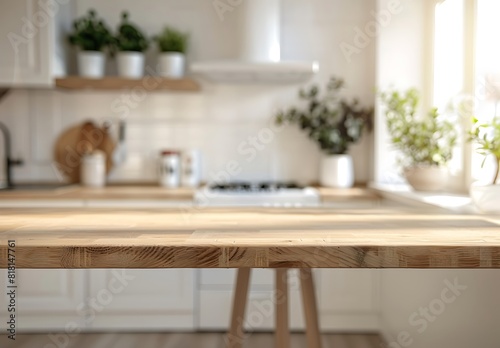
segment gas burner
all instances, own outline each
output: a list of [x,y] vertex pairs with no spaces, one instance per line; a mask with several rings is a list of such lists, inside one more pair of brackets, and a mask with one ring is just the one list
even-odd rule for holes
[[231,182],[233,183],[215,184],[209,186],[209,189],[213,191],[226,192],[274,192],[282,190],[293,189],[299,190],[304,188],[300,186],[293,182]]
[[320,198],[319,193],[315,188],[309,187],[303,187],[293,182],[275,182],[235,182],[219,184],[215,184],[201,188],[195,192],[195,205],[206,206],[245,207],[249,206],[272,207],[309,207],[320,206]]

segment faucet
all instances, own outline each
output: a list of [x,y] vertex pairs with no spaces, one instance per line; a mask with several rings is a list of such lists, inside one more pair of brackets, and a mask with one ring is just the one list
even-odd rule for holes
[[7,184],[6,188],[13,188],[12,177],[12,167],[18,165],[22,165],[23,161],[19,159],[13,159],[11,152],[11,140],[10,133],[6,125],[0,122],[0,130],[3,134],[4,139],[5,163],[6,176]]

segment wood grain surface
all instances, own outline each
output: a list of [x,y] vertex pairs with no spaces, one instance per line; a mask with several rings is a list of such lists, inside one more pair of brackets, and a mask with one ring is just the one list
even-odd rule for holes
[[314,186],[318,191],[321,197],[322,202],[335,202],[354,201],[352,200],[361,201],[375,201],[380,199],[382,197],[374,190],[368,189],[365,187],[354,187],[345,189],[343,188],[332,188],[326,187]]
[[[107,200],[121,199],[130,200],[193,200],[195,188],[182,187],[176,188],[165,188],[153,183],[151,184],[117,185],[111,185],[101,188],[89,188],[78,185],[70,185],[63,187],[55,187],[50,190],[50,184],[47,184],[47,188],[40,190],[35,184],[33,189],[27,189],[30,185],[25,185],[25,190],[0,190],[0,200],[23,200],[27,199],[42,200],[90,199]],[[338,189],[332,188],[316,187],[320,195],[323,202],[343,202],[376,201],[381,199],[375,192],[365,188],[357,187],[346,189]]]
[[[181,347],[198,348],[220,348],[225,346],[225,335],[221,333],[95,333],[91,334],[87,333],[73,336],[68,348],[135,348],[139,347],[152,348],[177,348]],[[323,348],[378,348],[387,346],[379,335],[355,334],[322,334]],[[50,347],[52,342],[47,334],[26,334],[18,335],[15,341],[8,340],[5,334],[0,336],[2,343],[2,348],[33,348]],[[274,348],[273,333],[251,333],[245,343],[243,348]],[[306,339],[304,334],[294,332],[291,336],[291,343],[289,348],[306,348]]]
[[[0,252],[6,256],[7,240],[16,240],[16,265],[20,268],[244,268],[248,267],[293,268],[325,267],[332,268],[500,268],[500,217],[453,215],[442,215],[390,209],[345,210],[315,209],[212,209],[205,208],[165,209],[14,209],[0,209]],[[1,257],[0,267],[6,268],[6,257]]]
[[49,183],[48,188],[42,189],[37,189],[35,184],[33,189],[29,189],[29,184],[22,190],[0,190],[0,201],[11,200],[42,200],[46,201],[57,200],[126,200],[130,201],[145,200],[159,201],[172,200],[192,200],[194,196],[194,188],[183,187],[173,188],[167,188],[152,184],[148,185],[110,186],[99,188],[84,187],[79,185],[71,185],[51,188]]
[[138,88],[145,91],[166,90],[195,92],[200,90],[200,85],[194,80],[189,78],[177,79],[171,79],[154,76],[150,76],[140,79],[131,79],[114,76],[107,76],[100,79],[91,79],[78,76],[67,76],[69,77],[59,78],[55,80],[56,87],[75,90],[84,89],[107,90],[116,90]]

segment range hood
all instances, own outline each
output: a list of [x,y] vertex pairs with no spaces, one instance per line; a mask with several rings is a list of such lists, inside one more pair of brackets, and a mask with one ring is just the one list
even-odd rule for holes
[[239,15],[237,28],[239,37],[238,56],[233,60],[228,60],[196,62],[191,65],[191,72],[214,82],[247,83],[255,82],[264,83],[291,83],[308,81],[319,69],[318,62],[292,61],[280,61],[280,0],[246,0],[239,3],[237,11],[224,14],[227,15]]
[[191,71],[213,82],[240,83],[249,83],[253,82],[262,83],[293,83],[306,81],[312,77],[318,70],[318,64],[315,62],[310,63],[304,62],[257,62],[218,61],[214,62],[197,63],[192,65]]

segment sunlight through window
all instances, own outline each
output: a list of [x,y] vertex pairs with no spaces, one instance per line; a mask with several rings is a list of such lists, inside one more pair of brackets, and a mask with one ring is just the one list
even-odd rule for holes
[[[476,40],[477,44],[476,55],[476,117],[481,120],[489,120],[498,115],[499,110],[497,106],[500,101],[500,44],[498,41],[498,15],[500,12],[500,1],[496,0],[477,0],[478,7],[477,18],[477,36]],[[484,168],[481,167],[484,157],[475,153],[472,158],[472,175],[475,180],[490,182],[495,164],[493,159],[488,159],[485,163]]]
[[[435,7],[434,29],[433,92],[433,105],[439,108],[440,113],[446,117],[456,119],[456,111],[450,108],[463,93],[464,87],[464,0],[446,0],[444,1],[438,1]],[[465,139],[459,137],[456,148],[454,150],[452,159],[448,164],[451,177],[450,187],[458,187],[462,186],[462,174],[464,171],[464,163],[462,153]]]
[[434,105],[442,109],[445,109],[450,100],[462,92],[464,79],[463,68],[464,61],[463,54],[464,49],[463,36],[464,25],[463,16],[463,0],[447,0],[437,4],[435,14],[435,33],[434,56]]

